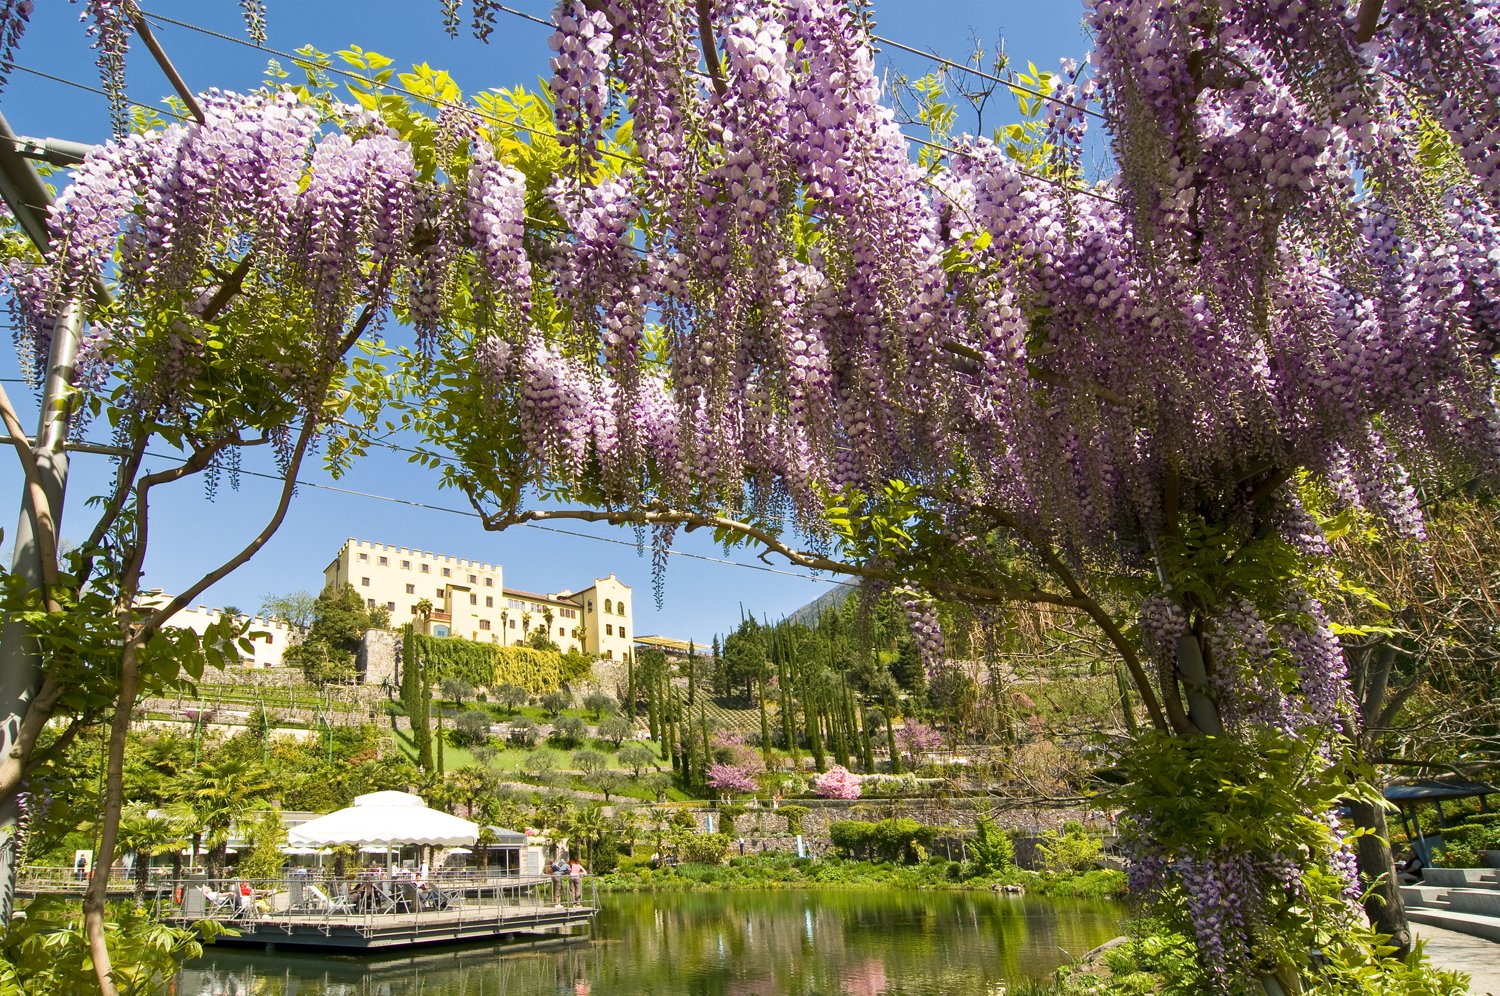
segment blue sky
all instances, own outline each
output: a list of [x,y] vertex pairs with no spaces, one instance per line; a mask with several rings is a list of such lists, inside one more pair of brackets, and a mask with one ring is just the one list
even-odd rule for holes
[[[731,566],[679,555],[670,561],[662,609],[652,603],[649,552],[638,557],[632,531],[563,523],[571,536],[518,527],[500,535],[484,532],[458,493],[439,491],[435,473],[409,465],[400,453],[376,451],[338,482],[310,467],[303,480],[359,493],[302,488],[277,536],[250,563],[212,588],[201,602],[253,610],[266,593],[319,589],[324,568],[349,535],[504,565],[506,585],[533,591],[577,588],[611,571],[636,590],[635,632],[706,640],[737,624],[742,609],[776,619],[828,590],[828,580]],[[534,82],[548,72],[547,29],[503,14],[489,45],[443,33],[438,0],[268,0],[268,46],[289,51],[309,43],[328,53],[354,44],[390,56],[401,69],[419,61],[449,70],[466,92]],[[1060,57],[1080,58],[1087,50],[1079,2],[1001,3],[919,0],[876,4],[877,31],[895,40],[962,60],[976,36],[991,50],[1000,37],[1014,62],[1054,69]],[[223,486],[213,501],[193,482],[156,492],[146,585],[178,592],[257,533],[275,498],[277,483],[247,475],[236,492]],[[18,134],[99,143],[110,134],[105,98],[18,70],[0,93],[0,107]],[[99,79],[77,7],[59,0],[41,0],[15,61],[21,66],[95,87]],[[264,76],[268,54],[165,23],[156,35],[193,89],[252,89]],[[143,10],[245,39],[239,7],[233,0],[140,0]],[[108,458],[76,455],[63,520],[64,538],[81,535],[92,520],[84,501],[108,486]],[[129,96],[154,105],[170,88],[142,45],[135,43],[127,59]],[[0,456],[0,524],[8,538],[13,530],[21,482],[13,457]],[[35,425],[35,409],[11,351],[1,351],[0,374],[28,429]],[[728,555],[697,536],[680,536],[677,549],[688,555],[760,564],[742,550]],[[913,77],[929,71],[931,63],[890,49],[879,61]],[[546,18],[551,7],[542,0],[514,0],[509,6]],[[153,469],[171,465],[164,447]],[[103,441],[108,431],[96,428],[88,437]]]

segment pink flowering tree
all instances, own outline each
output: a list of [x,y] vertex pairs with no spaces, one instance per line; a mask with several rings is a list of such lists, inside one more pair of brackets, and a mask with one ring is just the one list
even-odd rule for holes
[[940,746],[942,742],[942,736],[930,726],[916,719],[908,718],[896,735],[900,745],[913,767],[917,765],[921,755]]
[[758,789],[757,772],[747,764],[713,763],[707,767],[707,784],[725,799],[754,792]]
[[834,765],[827,771],[813,778],[813,789],[816,794],[824,798],[847,800],[859,799],[861,792],[861,778],[841,765]]

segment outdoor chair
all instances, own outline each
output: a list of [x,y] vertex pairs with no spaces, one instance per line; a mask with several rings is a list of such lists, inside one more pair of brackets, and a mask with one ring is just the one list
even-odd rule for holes
[[237,907],[237,895],[233,893],[218,893],[206,886],[197,886],[205,901],[205,916],[212,918],[235,914]]
[[348,900],[342,897],[335,899],[331,897],[315,884],[309,883],[308,890],[312,898],[313,908],[321,912],[329,914],[347,914],[353,912]]

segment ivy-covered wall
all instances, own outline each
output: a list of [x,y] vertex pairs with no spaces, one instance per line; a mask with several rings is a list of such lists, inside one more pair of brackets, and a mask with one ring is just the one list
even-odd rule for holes
[[421,661],[427,681],[435,683],[450,677],[460,678],[478,687],[492,689],[505,684],[516,685],[533,694],[542,694],[559,688],[565,680],[562,655],[554,651],[543,651],[521,646],[502,646],[453,637],[435,637],[413,634],[413,649]]

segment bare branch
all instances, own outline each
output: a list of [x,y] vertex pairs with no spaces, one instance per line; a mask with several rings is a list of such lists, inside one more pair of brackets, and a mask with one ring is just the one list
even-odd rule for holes
[[316,421],[308,419],[301,430],[286,469],[283,486],[275,511],[260,532],[235,555],[188,587],[164,606],[153,612],[141,626],[141,632],[150,634],[175,613],[195,601],[203,592],[253,557],[278,530],[284,519],[297,484],[296,477],[316,429]]

